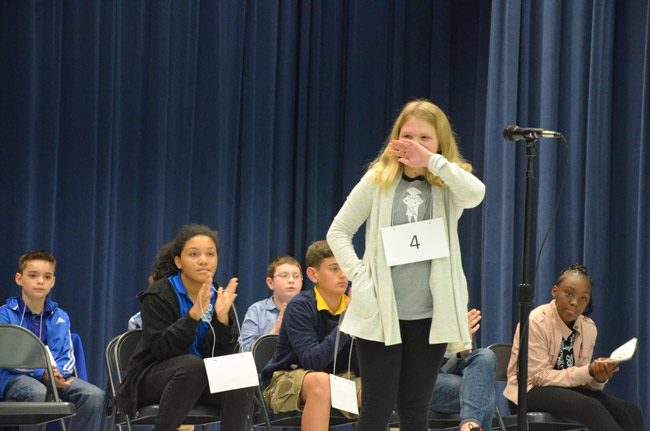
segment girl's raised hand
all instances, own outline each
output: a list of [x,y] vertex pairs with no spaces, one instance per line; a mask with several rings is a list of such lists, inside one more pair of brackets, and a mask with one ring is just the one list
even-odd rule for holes
[[476,309],[471,309],[468,313],[468,319],[469,331],[470,335],[472,335],[477,332],[480,327],[479,321],[480,321],[482,317],[480,311]]
[[398,161],[409,167],[418,168],[427,167],[429,159],[432,154],[427,148],[414,141],[405,139],[399,140],[392,140],[390,144],[390,150],[389,154],[398,158]]
[[238,278],[234,277],[230,279],[230,280],[226,288],[219,287],[217,291],[217,297],[215,305],[215,313],[217,318],[222,324],[227,325],[229,324],[229,311],[233,304],[237,296],[236,292],[238,284]]
[[270,333],[273,334],[279,334],[279,330],[280,330],[283,318],[284,312],[286,308],[287,303],[282,303],[281,307],[280,308],[280,312],[277,319],[276,324]]
[[197,294],[196,299],[192,307],[189,311],[190,316],[195,320],[201,320],[202,315],[208,308],[210,304],[211,294],[211,290],[213,279],[213,273],[208,272],[204,281],[201,286]]

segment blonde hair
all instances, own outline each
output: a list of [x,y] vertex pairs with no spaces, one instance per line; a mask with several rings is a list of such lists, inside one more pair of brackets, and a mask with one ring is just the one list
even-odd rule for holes
[[[449,162],[455,163],[468,172],[472,172],[472,166],[464,160],[458,147],[455,136],[450,123],[446,115],[439,107],[427,100],[420,99],[409,102],[405,105],[395,122],[391,132],[378,156],[369,166],[368,172],[372,173],[373,180],[382,190],[387,190],[401,172],[403,168],[397,157],[388,155],[391,140],[399,139],[401,129],[405,122],[413,117],[423,120],[432,126],[436,131],[439,144],[438,152],[444,156]],[[427,170],[425,177],[428,183],[444,188],[444,182]]]

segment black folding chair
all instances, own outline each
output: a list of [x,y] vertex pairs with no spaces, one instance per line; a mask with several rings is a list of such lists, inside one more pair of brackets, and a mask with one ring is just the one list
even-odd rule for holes
[[107,386],[103,409],[104,416],[101,424],[100,431],[104,431],[106,428],[106,423],[109,422],[109,430],[114,430],[115,426],[115,419],[117,412],[114,396],[117,392],[118,388],[116,387],[117,375],[114,358],[115,354],[115,346],[121,334],[110,340],[105,350],[105,362],[108,377]]
[[[301,412],[274,413],[270,412],[263,399],[261,389],[258,396],[258,402],[261,411],[254,417],[255,426],[261,426],[267,423],[266,418],[268,418],[273,428],[278,427],[282,428],[289,427],[300,427],[302,418]],[[258,372],[259,374],[264,367],[272,358],[276,349],[278,334],[266,334],[257,339],[253,344],[251,349]],[[358,421],[355,419],[350,419],[343,416],[336,408],[331,410],[329,428],[337,428],[344,425],[353,425]],[[263,418],[259,418],[260,415],[264,415]]]
[[[448,429],[458,427],[461,419],[459,414],[453,413],[442,413],[429,411],[428,416],[428,430]],[[398,413],[394,412],[389,421],[389,429],[400,427],[400,421]]]
[[[130,358],[142,335],[142,329],[136,329],[123,334],[118,338],[113,347],[113,352],[112,359],[108,359],[109,373],[109,377],[113,402],[115,403],[117,392],[122,381],[124,380],[126,367]],[[159,404],[140,407],[136,412],[134,417],[130,417],[118,404],[112,411],[111,428],[112,431],[116,425],[121,430],[124,424],[128,430],[132,431],[132,426],[143,425],[153,425],[159,411]],[[218,408],[207,406],[197,405],[190,410],[183,421],[184,424],[193,425],[201,425],[203,430],[207,429],[207,425],[217,423],[221,420]],[[114,371],[109,371],[112,364]]]
[[[580,424],[557,417],[547,412],[527,411],[527,419],[530,431],[540,430],[553,431],[562,431],[583,430],[586,428]],[[512,349],[512,344],[496,343],[487,347],[496,355],[496,381],[507,382],[507,371]],[[500,410],[497,405],[496,413],[499,420],[504,423],[507,429],[517,429],[517,415],[512,415],[502,416]]]
[[5,324],[0,324],[0,353],[0,368],[19,369],[36,369],[45,368],[49,378],[45,402],[0,401],[0,425],[41,425],[41,429],[45,430],[45,424],[50,422],[59,421],[62,431],[68,431],[64,419],[74,416],[76,412],[74,404],[69,402],[64,402],[60,400],[55,384],[55,380],[48,352],[39,338],[30,331],[17,325]]

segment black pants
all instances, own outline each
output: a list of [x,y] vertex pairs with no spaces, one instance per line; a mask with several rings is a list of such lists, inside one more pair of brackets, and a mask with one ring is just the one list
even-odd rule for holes
[[601,391],[596,391],[580,388],[548,387],[533,387],[528,393],[527,398],[528,410],[533,411],[545,411],[562,418],[572,420],[588,427],[591,431],[644,430],[643,420],[639,407],[624,400],[608,395]]
[[384,343],[357,339],[357,345],[361,371],[362,388],[362,403],[359,420],[355,431],[377,431],[386,429],[391,415],[396,405],[400,420],[400,430],[405,431],[426,431],[428,427],[428,411],[436,376],[446,349],[446,344],[429,344],[429,337],[431,318],[412,321],[399,320],[402,344],[387,346]]
[[155,404],[160,404],[159,414],[155,421],[155,430],[160,431],[174,431],[182,422],[188,412],[197,404],[213,406],[219,406],[222,413],[221,429],[225,431],[242,431],[247,425],[247,416],[252,409],[253,389],[243,389],[214,394],[210,394],[207,376],[203,360],[196,356],[187,354],[169,359],[153,366],[143,379],[140,386],[140,406]]

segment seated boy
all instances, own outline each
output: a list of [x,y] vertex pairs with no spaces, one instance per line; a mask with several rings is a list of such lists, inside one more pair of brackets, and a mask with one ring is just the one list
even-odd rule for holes
[[[0,307],[0,323],[20,325],[34,333],[49,349],[57,364],[53,371],[60,398],[66,401],[74,403],[76,407],[76,414],[72,422],[72,429],[85,431],[97,429],[102,415],[104,392],[95,386],[78,378],[72,378],[75,362],[70,333],[70,320],[66,312],[59,308],[56,302],[48,300],[47,296],[55,284],[55,272],[56,262],[53,256],[45,252],[40,251],[28,253],[20,257],[18,270],[14,279],[21,289],[21,297],[10,297],[4,306]],[[45,401],[46,387],[49,378],[44,369],[30,370],[24,373],[11,369],[0,369],[0,399],[20,401]]]
[[[430,410],[439,413],[459,413],[461,421],[460,431],[491,430],[492,417],[495,410],[495,386],[496,358],[493,352],[486,348],[480,348],[472,351],[464,351],[451,358],[443,366],[438,374],[434,387]],[[471,336],[477,332],[480,326],[481,314],[479,310],[473,309],[468,312],[468,321]]]
[[266,284],[272,292],[272,296],[251,305],[246,312],[241,328],[239,342],[241,351],[250,351],[254,341],[263,335],[271,333],[275,334],[279,333],[285,308],[288,302],[302,290],[302,271],[300,263],[294,258],[290,256],[281,256],[273,260],[268,266],[267,271]]
[[[328,430],[331,404],[329,372],[339,374],[347,371],[346,377],[354,379],[357,386],[357,394],[360,395],[360,380],[355,375],[359,374],[356,353],[352,351],[352,373],[347,370],[350,351],[352,347],[351,338],[346,334],[340,333],[338,353],[334,351],[340,315],[344,312],[350,299],[345,295],[348,285],[348,280],[341,270],[326,241],[322,240],[311,244],[306,253],[307,275],[315,286],[313,291],[304,291],[295,297],[287,304],[279,334],[275,354],[262,372],[262,384],[267,387],[264,392],[265,399],[275,413],[302,410],[302,429],[313,431]],[[336,371],[333,369],[334,355],[338,354]]]

